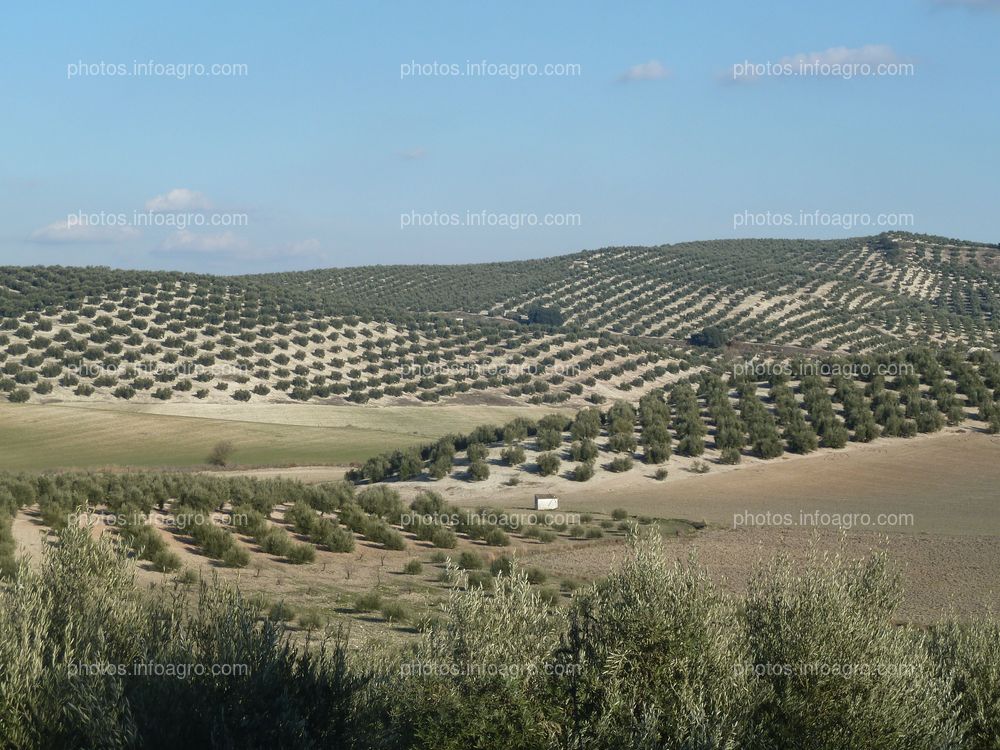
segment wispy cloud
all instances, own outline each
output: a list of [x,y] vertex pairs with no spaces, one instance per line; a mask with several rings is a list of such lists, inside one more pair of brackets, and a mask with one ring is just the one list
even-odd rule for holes
[[645,81],[660,80],[669,77],[670,72],[663,64],[656,60],[650,60],[650,61],[635,65],[631,67],[619,76],[618,81],[624,83],[640,81]]
[[208,253],[228,253],[239,252],[247,247],[247,242],[230,231],[219,233],[196,233],[189,230],[180,230],[169,235],[160,246],[163,251],[174,251]]
[[229,231],[218,233],[197,233],[186,229],[170,234],[153,253],[157,255],[196,255],[200,257],[214,257],[219,260],[262,261],[310,258],[320,260],[326,257],[319,240],[311,238],[266,248],[254,247],[251,243]]
[[[733,64],[731,71],[719,77],[730,82],[753,82],[768,78],[812,77],[858,77],[874,75],[886,75],[881,69],[886,66],[913,65],[897,54],[889,45],[872,44],[854,48],[844,46],[828,48],[822,51],[802,52],[780,58],[776,61],[753,62],[749,61]],[[895,75],[900,73],[887,73]]]
[[166,193],[150,199],[145,203],[145,209],[150,212],[176,212],[208,210],[213,207],[206,196],[202,193],[185,188],[174,188]]
[[141,233],[133,227],[119,226],[89,225],[85,223],[71,223],[67,220],[61,220],[52,223],[33,232],[28,239],[32,242],[42,244],[79,244],[102,243],[118,243],[138,238]]
[[405,160],[417,160],[425,158],[427,154],[427,151],[421,147],[414,148],[405,150],[399,153],[400,157]]

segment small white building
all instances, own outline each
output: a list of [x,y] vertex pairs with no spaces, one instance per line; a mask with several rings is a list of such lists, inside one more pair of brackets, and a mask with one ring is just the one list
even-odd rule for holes
[[546,495],[536,494],[534,497],[534,506],[535,510],[554,510],[558,509],[558,498],[553,495]]

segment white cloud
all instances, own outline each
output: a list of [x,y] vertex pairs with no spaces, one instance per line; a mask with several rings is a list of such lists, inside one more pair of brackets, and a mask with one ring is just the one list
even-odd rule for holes
[[[853,72],[853,76],[877,74],[879,65],[904,65],[907,61],[902,58],[888,45],[874,44],[853,48],[843,46],[829,48],[823,51],[803,52],[783,57],[776,61],[756,62],[747,61],[733,65],[731,73],[722,77],[730,81],[749,82],[767,78],[814,77],[848,77]],[[868,73],[860,72],[862,68],[871,69]]]
[[147,211],[153,212],[197,211],[211,209],[211,203],[203,193],[183,188],[175,188],[162,195],[158,195],[146,202],[145,207]]
[[670,75],[670,71],[657,60],[651,60],[631,67],[620,76],[618,80],[621,82],[627,82],[657,80],[666,78]]
[[782,58],[780,62],[793,64],[808,63],[814,63],[834,65],[855,64],[873,64],[901,62],[899,58],[889,45],[865,45],[859,48],[839,47],[830,48],[821,52],[799,53],[789,57]]
[[206,253],[232,253],[241,251],[246,248],[246,241],[238,237],[231,231],[213,234],[200,234],[185,230],[180,230],[169,235],[162,244],[161,249],[167,251],[197,252]]
[[52,223],[33,232],[29,237],[29,241],[44,244],[75,244],[98,243],[115,243],[127,241],[139,237],[141,233],[136,228],[125,226],[111,226],[81,223],[71,223],[67,220],[60,220]]
[[184,230],[171,233],[155,252],[160,255],[175,254],[196,254],[202,256],[215,256],[220,259],[246,261],[264,261],[294,258],[307,258],[322,259],[326,257],[319,240],[312,238],[264,249],[252,247],[249,242],[230,231],[213,234],[202,234]]
[[406,160],[416,160],[423,159],[427,154],[426,150],[421,147],[417,147],[400,152],[400,157]]

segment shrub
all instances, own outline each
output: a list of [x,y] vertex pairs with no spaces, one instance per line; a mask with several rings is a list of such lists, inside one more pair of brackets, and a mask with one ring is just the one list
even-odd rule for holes
[[710,465],[706,461],[700,460],[695,460],[691,465],[691,471],[695,473],[702,474],[710,472]]
[[490,475],[490,470],[488,465],[482,461],[474,461],[469,468],[470,477],[472,481],[482,481],[488,479]]
[[370,540],[383,545],[385,549],[398,551],[406,548],[406,543],[403,535],[383,522],[379,522],[371,527],[365,534]]
[[190,569],[185,569],[173,579],[177,583],[183,585],[189,585],[198,581],[198,574],[194,571]]
[[484,540],[487,545],[494,546],[507,546],[510,544],[510,540],[507,534],[499,528],[492,529],[485,535]]
[[396,601],[384,603],[379,609],[384,618],[389,622],[406,622],[410,617],[409,609],[401,602]]
[[410,506],[411,510],[420,515],[428,515],[432,516],[444,513],[448,507],[448,504],[440,494],[434,491],[427,490],[422,492],[411,502]]
[[620,456],[613,459],[610,463],[608,467],[610,471],[618,473],[624,472],[632,469],[634,464],[633,459],[629,456]]
[[577,465],[573,472],[573,477],[574,481],[582,482],[590,480],[594,475],[594,468],[593,464],[589,462],[585,462]]
[[665,480],[668,476],[668,469],[660,467],[654,474],[656,480],[661,481]]
[[395,489],[383,486],[372,486],[358,494],[356,501],[361,508],[368,513],[379,516],[392,523],[398,523],[401,519],[404,507],[399,494]]
[[721,450],[720,462],[724,464],[734,465],[740,463],[742,459],[741,451],[737,448],[733,447],[728,447]]
[[514,564],[512,558],[506,556],[502,556],[493,560],[490,565],[490,573],[495,576],[500,575],[510,575],[514,568]]
[[518,445],[512,445],[512,446],[502,449],[500,454],[503,462],[510,466],[516,466],[522,464],[525,460],[525,452],[522,446]]
[[585,440],[572,443],[570,451],[571,457],[574,461],[583,462],[589,462],[597,459],[599,451],[597,446],[590,438]]
[[[122,385],[113,390],[113,395],[118,398],[125,399],[130,399],[135,396],[136,390],[130,385]],[[98,382],[95,379],[95,384]]]
[[282,600],[271,605],[268,611],[268,618],[275,621],[282,621],[286,622],[294,620],[296,615],[294,607]]
[[378,611],[381,607],[383,602],[381,596],[378,592],[366,592],[356,596],[354,602],[354,609],[359,612],[369,612]]
[[467,582],[468,588],[481,588],[485,590],[492,590],[494,586],[494,578],[488,571],[472,571],[467,574]]
[[[594,586],[576,593],[569,611],[569,634],[564,651],[580,669],[574,689],[580,708],[569,710],[577,725],[579,746],[635,746],[628,738],[643,736],[655,747],[686,747],[694,736],[706,738],[704,747],[789,747],[803,740],[796,731],[792,743],[754,744],[755,728],[749,728],[752,685],[749,673],[740,669],[746,654],[741,630],[731,626],[738,614],[723,595],[714,589],[702,569],[669,562],[657,535],[642,536],[625,561]],[[640,692],[630,692],[628,685],[644,685]],[[656,717],[645,713],[655,705]]]
[[556,454],[549,452],[538,455],[538,461],[539,473],[543,476],[549,476],[557,473],[560,466],[560,460]]
[[621,508],[617,508],[611,511],[611,517],[613,520],[620,521],[628,518],[629,514],[625,509]]
[[269,526],[263,534],[256,538],[261,548],[265,553],[281,557],[287,556],[292,543],[290,538],[285,530],[274,526]]
[[403,569],[403,573],[409,575],[416,575],[421,573],[423,568],[422,563],[418,560],[414,559],[407,562]]
[[209,464],[222,467],[226,466],[229,462],[236,446],[230,441],[224,440],[215,444],[211,450],[207,459]]
[[903,595],[899,575],[890,571],[883,553],[858,562],[843,555],[832,556],[816,550],[805,563],[778,559],[763,568],[749,583],[744,612],[751,664],[892,665],[897,668],[866,681],[866,690],[857,691],[856,680],[840,674],[810,675],[809,679],[789,679],[781,675],[764,675],[764,701],[757,711],[762,746],[782,745],[788,726],[796,726],[796,736],[814,745],[828,733],[831,720],[838,722],[838,747],[888,748],[945,745],[950,728],[947,681],[941,679],[915,634],[894,625],[894,612]]
[[27,402],[30,398],[30,392],[23,388],[17,388],[9,394],[8,399],[10,402],[17,403],[22,403]]
[[467,449],[467,456],[469,461],[474,464],[478,462],[484,462],[488,455],[488,448],[481,443],[470,443]]
[[527,568],[526,573],[528,582],[532,584],[541,584],[545,582],[548,577],[545,571],[538,567],[534,566]]
[[430,541],[434,547],[445,549],[454,549],[457,545],[458,539],[456,535],[451,529],[440,527],[435,530],[432,535]]
[[156,551],[151,558],[151,562],[155,570],[159,572],[165,573],[177,571],[181,568],[181,561],[178,555],[164,548]]
[[244,567],[249,564],[250,559],[249,554],[243,547],[234,544],[224,551],[221,558],[223,563],[229,567]]
[[561,598],[559,589],[551,586],[547,586],[538,590],[537,594],[541,602],[551,607],[557,605]]
[[309,610],[298,617],[298,626],[306,630],[311,631],[322,628],[324,624],[324,619],[319,613],[314,610]]
[[463,551],[459,556],[457,563],[458,567],[464,570],[476,570],[484,568],[483,561],[479,554],[472,551]]
[[315,549],[311,544],[303,543],[300,543],[291,545],[286,554],[287,559],[293,564],[304,564],[314,562],[315,558]]
[[959,709],[961,719],[969,726],[966,741],[969,747],[986,748],[1000,736],[1000,702],[996,699],[1000,692],[1000,622],[987,619],[976,619],[968,622],[947,621],[931,628],[928,651],[941,678],[954,680],[960,698]]
[[319,521],[314,528],[311,538],[314,543],[318,544],[335,553],[343,553],[352,552],[355,547],[355,540],[352,533],[329,520],[324,518]]

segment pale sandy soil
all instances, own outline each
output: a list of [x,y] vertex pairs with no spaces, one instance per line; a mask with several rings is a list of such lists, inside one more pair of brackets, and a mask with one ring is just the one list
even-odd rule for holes
[[[694,547],[702,564],[729,590],[741,591],[756,563],[780,553],[802,560],[813,543],[826,550],[841,546],[853,557],[883,546],[902,573],[905,593],[898,618],[926,623],[953,613],[966,618],[1000,606],[1000,438],[959,430],[911,440],[886,440],[853,448],[725,469],[715,466],[707,476],[681,470],[676,457],[670,460],[671,478],[657,483],[647,466],[621,476],[599,471],[600,478],[580,485],[565,479],[544,479],[526,472],[517,488],[452,480],[397,484],[407,501],[423,488],[440,489],[455,505],[528,508],[534,492],[555,490],[561,499],[561,510],[602,514],[621,506],[633,514],[709,521],[709,528],[688,536],[666,538],[667,549],[681,559]],[[249,591],[263,593],[270,599],[286,598],[300,609],[317,609],[333,619],[348,617],[358,635],[385,629],[379,618],[349,612],[352,595],[378,587],[422,612],[430,611],[446,592],[429,561],[432,549],[410,538],[406,551],[388,552],[360,540],[354,554],[336,554],[318,550],[316,563],[297,567],[262,553],[250,538],[238,538],[252,553],[252,564],[241,571],[223,568],[164,527],[160,532],[188,569],[240,583]],[[606,575],[616,555],[624,553],[620,534],[593,541],[560,540],[548,546],[514,536],[513,548],[526,563],[544,568],[554,584],[565,578],[585,581]],[[910,513],[913,525],[857,527],[845,532],[829,525],[818,528],[802,524],[799,511],[830,513]],[[14,521],[13,532],[22,550],[37,558],[46,531],[31,508],[22,510]],[[338,478],[343,469],[313,466],[240,472],[258,476],[291,476],[312,482]],[[772,514],[771,522],[756,521],[733,529],[734,513]],[[423,574],[401,576],[402,566],[413,557],[426,563]],[[154,584],[168,580],[140,563],[140,582]],[[461,548],[474,548],[488,556],[511,552],[462,541]],[[791,524],[775,515],[790,513]],[[271,520],[281,522],[280,507]]]
[[[1000,612],[1000,540],[990,534],[976,536],[889,534],[853,531],[844,535],[832,530],[815,531],[798,528],[708,529],[689,537],[667,538],[665,543],[671,555],[683,563],[694,550],[697,560],[724,589],[739,593],[744,591],[751,574],[761,563],[781,554],[793,561],[806,561],[814,544],[818,549],[833,551],[841,549],[848,558],[866,557],[872,549],[885,549],[894,569],[901,573],[904,595],[896,617],[901,621],[928,623],[955,616],[965,619]],[[549,571],[552,576],[575,576],[586,579],[604,576],[623,551],[620,543],[605,542],[592,545],[540,552],[531,558],[531,562]]]
[[[845,449],[827,449],[804,455],[786,453],[782,458],[768,461],[747,457],[737,466],[714,463],[715,452],[707,449],[708,474],[695,474],[691,469],[695,459],[674,455],[665,465],[669,473],[665,481],[654,480],[656,468],[636,461],[632,470],[618,474],[598,468],[593,479],[579,484],[568,477],[576,464],[564,458],[558,476],[543,477],[531,470],[538,456],[531,441],[525,441],[527,471],[501,465],[499,447],[490,449],[490,478],[480,482],[467,481],[467,463],[459,459],[452,474],[444,479],[391,483],[406,495],[432,488],[459,505],[485,504],[529,508],[535,493],[554,493],[566,508],[607,512],[619,506],[635,514],[666,518],[686,518],[731,527],[738,513],[793,513],[797,519],[800,512],[892,514],[911,513],[914,519],[899,531],[965,534],[1000,534],[1000,439],[961,426],[909,439],[885,438],[867,444],[849,443]],[[517,486],[505,485],[513,475],[520,479]]]

